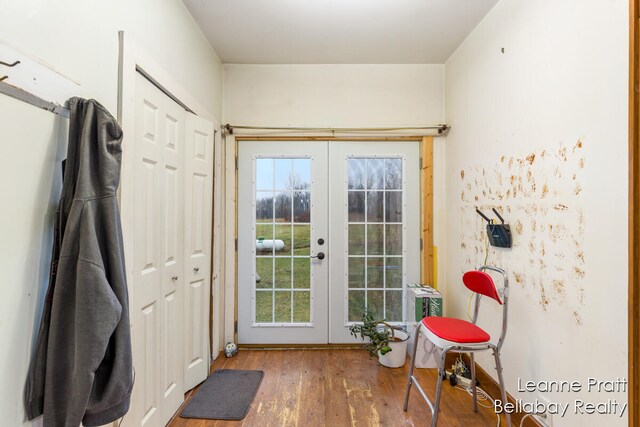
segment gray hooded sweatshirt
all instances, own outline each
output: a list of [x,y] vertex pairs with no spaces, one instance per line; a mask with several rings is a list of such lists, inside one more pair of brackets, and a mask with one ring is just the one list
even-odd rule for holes
[[25,400],[28,420],[44,414],[43,426],[99,426],[118,419],[128,412],[133,381],[128,299],[120,218],[116,195],[120,174],[122,130],[107,110],[96,101],[72,97],[68,150],[60,205],[56,217],[56,226],[50,280],[37,342],[28,377]]

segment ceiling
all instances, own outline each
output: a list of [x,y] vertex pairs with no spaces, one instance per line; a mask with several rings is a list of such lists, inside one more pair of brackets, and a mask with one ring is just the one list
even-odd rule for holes
[[270,64],[393,64],[444,63],[459,45],[494,5],[498,0],[182,0],[223,63]]

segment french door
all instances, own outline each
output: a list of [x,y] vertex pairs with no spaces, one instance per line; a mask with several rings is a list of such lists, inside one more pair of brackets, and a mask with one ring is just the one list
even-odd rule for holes
[[238,342],[244,344],[346,343],[355,340],[348,332],[349,325],[360,320],[364,309],[372,310],[378,318],[397,323],[405,321],[405,289],[407,284],[419,281],[419,148],[417,142],[282,142],[244,141],[239,143],[238,218]]

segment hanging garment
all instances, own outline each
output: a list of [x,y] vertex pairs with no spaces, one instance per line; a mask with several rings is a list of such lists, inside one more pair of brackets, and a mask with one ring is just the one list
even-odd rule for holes
[[30,367],[25,399],[28,419],[44,414],[43,426],[97,426],[112,422],[128,412],[133,382],[128,300],[120,216],[116,196],[120,174],[122,129],[106,109],[96,101],[72,97],[68,148],[61,200],[57,213],[50,281],[34,356]]

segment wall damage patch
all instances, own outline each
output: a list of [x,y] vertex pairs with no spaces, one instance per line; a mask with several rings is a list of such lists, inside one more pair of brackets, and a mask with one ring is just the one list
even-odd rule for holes
[[460,171],[461,188],[461,242],[462,270],[466,271],[482,266],[486,255],[486,242],[485,221],[475,213],[476,207],[483,211],[490,211],[494,206],[511,225],[513,240],[512,250],[489,247],[487,263],[505,268],[509,273],[512,286],[520,288],[531,301],[536,303],[545,311],[551,306],[565,310],[579,325],[581,321],[580,311],[584,303],[585,259],[583,249],[585,225],[582,204],[582,186],[580,182],[585,165],[583,140],[579,139],[576,143],[569,146],[561,144],[554,150],[549,149],[526,153],[521,157],[500,155],[493,165],[480,164],[467,167]]

